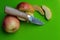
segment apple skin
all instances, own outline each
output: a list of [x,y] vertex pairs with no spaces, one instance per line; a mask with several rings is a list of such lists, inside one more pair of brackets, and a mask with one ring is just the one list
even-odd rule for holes
[[17,17],[9,15],[7,16],[6,16],[3,23],[3,27],[6,32],[10,33],[14,33],[15,32],[19,29],[20,25],[20,23],[18,19],[17,18]]
[[34,8],[32,7],[33,6],[26,2],[22,2],[17,5],[17,9],[25,12],[32,12],[33,13],[34,12]]

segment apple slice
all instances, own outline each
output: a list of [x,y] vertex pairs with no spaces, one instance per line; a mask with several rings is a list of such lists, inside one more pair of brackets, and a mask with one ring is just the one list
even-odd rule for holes
[[46,6],[44,5],[42,5],[42,9],[44,10],[45,14],[47,20],[50,20],[52,16],[51,10]]
[[23,21],[27,21],[27,20],[18,16],[17,17],[18,19]]
[[34,5],[36,6],[33,6],[35,10],[39,12],[40,13],[42,14],[40,15],[44,15],[44,11],[43,10],[40,6]]

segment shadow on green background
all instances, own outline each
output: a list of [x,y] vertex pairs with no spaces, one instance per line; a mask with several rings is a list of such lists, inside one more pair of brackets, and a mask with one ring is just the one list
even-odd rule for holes
[[[0,40],[60,40],[60,1],[58,0],[0,0]],[[40,19],[45,22],[45,25],[41,26],[38,26],[30,23],[22,22],[21,22],[20,26],[21,24],[20,28],[16,33],[12,34],[5,33],[2,28],[3,20],[6,14],[4,12],[4,8],[7,4],[7,6],[12,6],[10,7],[16,8],[17,4],[21,2],[27,2],[31,4],[32,5],[40,5],[38,6],[44,5],[48,6],[51,10],[52,11],[52,15],[53,15],[51,20],[49,21],[47,21],[43,18],[45,17],[43,17],[39,14],[36,12],[34,13],[35,17]]]

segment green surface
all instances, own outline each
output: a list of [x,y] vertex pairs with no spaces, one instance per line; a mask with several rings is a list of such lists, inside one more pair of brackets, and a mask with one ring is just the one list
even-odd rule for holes
[[[0,40],[60,40],[60,1],[58,0],[0,0]],[[16,8],[17,4],[21,2],[27,2],[33,5],[40,5],[38,6],[45,5],[47,6],[51,9],[52,13],[52,19],[50,21],[46,21],[44,17],[43,18],[40,14],[39,15],[36,11],[34,15],[36,16],[35,17],[40,19],[45,22],[45,25],[41,26],[38,26],[30,23],[22,22],[21,23],[20,29],[15,33],[13,34],[9,34],[4,32],[2,28],[2,25],[4,17],[5,17],[4,8],[6,5],[9,6],[14,7],[12,8]]]

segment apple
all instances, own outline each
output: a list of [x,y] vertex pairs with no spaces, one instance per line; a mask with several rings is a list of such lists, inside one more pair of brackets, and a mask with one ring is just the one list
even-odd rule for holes
[[52,13],[50,9],[50,8],[45,5],[42,5],[42,9],[44,10],[46,19],[49,20],[52,18]]
[[[17,9],[23,12],[24,12],[29,15],[33,16],[34,13],[33,12],[35,11],[33,7],[31,7],[33,6],[26,2],[22,2],[17,5]],[[25,21],[27,20],[19,17],[17,17],[19,20]]]
[[17,17],[9,15],[7,16],[6,16],[3,23],[3,27],[6,32],[11,33],[15,32],[19,29],[20,23],[18,19],[17,18]]
[[24,12],[31,12],[31,15],[34,11],[34,8],[32,7],[33,6],[26,2],[22,2],[17,5],[17,9]]
[[38,11],[38,13],[40,13],[42,15],[46,14],[44,12],[44,11],[41,6],[35,5],[33,6],[36,11]]

